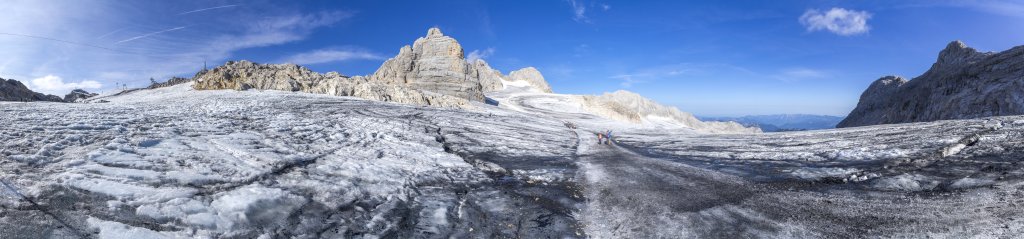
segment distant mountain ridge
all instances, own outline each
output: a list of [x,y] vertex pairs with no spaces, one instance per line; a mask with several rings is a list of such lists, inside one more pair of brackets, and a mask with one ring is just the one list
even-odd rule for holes
[[835,127],[844,117],[823,115],[797,114],[776,114],[774,115],[753,115],[737,117],[697,117],[701,120],[708,121],[731,121],[739,123],[745,126],[752,126],[761,128],[762,131],[767,132],[793,131],[802,130],[830,129]]
[[940,52],[937,60],[927,72],[909,81],[899,76],[885,76],[872,83],[862,94],[858,104],[837,127],[850,127],[883,124],[919,122],[953,119],[961,119],[1024,114],[1024,46],[1020,46],[998,53],[989,52],[981,53],[960,41],[952,41]]
[[321,74],[295,64],[260,64],[247,61],[233,61],[207,71],[202,71],[196,74],[194,88],[200,90],[232,89],[239,90],[249,89],[295,91],[343,96],[351,96],[374,100],[408,104],[460,108],[471,107],[471,102],[486,102],[483,93],[505,89],[505,82],[520,81],[543,92],[551,92],[541,73],[531,66],[511,73],[508,77],[493,69],[484,61],[479,59],[471,63],[466,61],[464,50],[454,38],[445,35],[437,28],[430,28],[426,36],[416,39],[413,44],[402,47],[396,56],[385,61],[374,74],[366,76],[346,76],[336,72]]
[[30,102],[37,101],[60,102],[74,103],[90,97],[98,95],[81,89],[75,89],[63,97],[35,92],[19,81],[12,79],[6,80],[0,77],[0,101],[11,101]]
[[19,81],[11,79],[7,80],[0,78],[0,101],[20,101],[25,102],[36,101],[40,101],[63,102],[63,99],[57,96],[34,92]]

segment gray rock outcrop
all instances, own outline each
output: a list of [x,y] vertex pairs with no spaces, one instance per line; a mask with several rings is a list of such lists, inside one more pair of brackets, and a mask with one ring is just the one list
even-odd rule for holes
[[[421,105],[452,107],[468,107],[472,101],[485,102],[484,92],[492,92],[504,89],[503,81],[523,81],[534,87],[550,93],[551,91],[540,72],[531,67],[516,71],[507,77],[491,67],[484,61],[479,59],[471,63],[466,62],[463,49],[455,39],[444,35],[438,28],[431,28],[425,37],[418,38],[413,44],[402,47],[396,56],[385,61],[373,75],[349,77],[334,72],[321,74],[294,64],[260,64],[247,61],[234,61],[210,70],[203,70],[195,75],[193,88],[199,90],[233,89],[238,90],[256,89],[267,90],[296,91],[344,96],[353,96],[367,99]],[[178,84],[177,80],[173,79],[165,84]],[[151,88],[164,86],[162,84],[154,84]]]
[[154,89],[158,88],[167,87],[184,83],[190,82],[193,80],[189,78],[177,77],[173,77],[168,80],[164,82],[160,83],[154,83],[149,86],[148,89]]
[[531,87],[540,91],[544,93],[552,93],[552,90],[541,73],[537,69],[533,67],[529,67],[510,72],[508,76],[508,81],[524,81],[528,83]]
[[13,79],[7,80],[0,78],[0,101],[19,101],[23,102],[40,101],[63,102],[63,99],[57,96],[44,94],[35,92],[29,89],[25,85],[18,81]]
[[464,51],[455,39],[444,35],[438,28],[430,28],[426,37],[419,38],[410,46],[402,47],[398,55],[386,61],[371,77],[372,81],[453,96],[473,101],[483,102],[484,98],[479,78],[471,65],[465,61]]
[[246,90],[251,89],[266,90],[294,91],[342,96],[352,96],[366,99],[408,104],[458,108],[465,108],[470,106],[469,101],[461,98],[413,89],[403,86],[370,81],[364,76],[348,77],[335,72],[324,74],[314,72],[304,67],[292,64],[260,64],[247,61],[234,61],[210,70],[199,72],[193,79],[193,88],[199,90],[212,90],[223,89]]
[[71,103],[80,102],[83,100],[99,95],[96,93],[91,93],[81,89],[77,89],[73,90],[64,96],[63,101]]
[[927,72],[909,81],[899,77],[889,76],[877,80],[864,91],[857,106],[837,127],[850,127],[881,124],[920,122],[953,119],[966,119],[993,116],[1016,115],[1024,114],[1024,46],[1020,46],[998,53],[981,53],[959,41],[955,41],[948,44],[946,48],[940,52],[937,60]]
[[481,90],[484,92],[490,92],[499,91],[505,88],[502,82],[505,78],[500,71],[491,68],[485,61],[481,59],[477,59],[473,64],[472,69],[476,78],[478,79],[481,86]]

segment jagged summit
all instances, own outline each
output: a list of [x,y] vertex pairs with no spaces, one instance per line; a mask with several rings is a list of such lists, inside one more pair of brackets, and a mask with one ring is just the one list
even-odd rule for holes
[[[525,85],[550,93],[550,88],[539,71],[532,67],[515,71],[508,77],[493,69],[485,61],[478,59],[471,63],[466,61],[464,49],[454,38],[444,35],[438,27],[428,29],[426,36],[417,38],[412,44],[401,47],[398,54],[384,62],[373,74],[365,77],[349,77],[336,73],[319,74],[299,65],[291,64],[260,64],[244,60],[230,61],[221,66],[199,72],[195,77],[194,89],[233,89],[237,90],[254,89],[315,92],[337,95],[367,96],[363,98],[406,103],[429,105],[466,106],[471,101],[484,102],[484,92],[498,91],[505,88],[503,81],[523,81]],[[361,91],[363,85],[372,86],[373,90],[365,89]],[[389,87],[394,89],[384,90]]]
[[919,122],[953,119],[964,119],[994,116],[1015,115],[1024,114],[1024,73],[1024,46],[1020,46],[998,53],[989,52],[981,53],[960,41],[952,41],[938,55],[936,63],[925,73],[908,81],[902,78],[889,76],[875,81],[864,92],[857,106],[837,127],[848,127],[881,124]]
[[430,27],[432,28],[428,29],[427,37],[437,37],[444,36],[444,35],[441,30],[437,27]]
[[968,46],[963,42],[959,40],[956,40],[951,42],[940,52],[936,63],[936,67],[954,66],[958,65],[971,63],[983,57],[992,54],[990,53],[980,53],[975,49]]

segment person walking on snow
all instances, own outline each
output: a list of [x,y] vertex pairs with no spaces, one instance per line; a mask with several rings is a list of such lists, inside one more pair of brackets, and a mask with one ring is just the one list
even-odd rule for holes
[[603,139],[603,134],[601,133],[596,133],[598,141],[598,144],[603,144],[602,137]]
[[605,135],[606,139],[605,143],[609,145],[611,145],[612,141],[612,132],[611,130],[607,130],[607,133]]

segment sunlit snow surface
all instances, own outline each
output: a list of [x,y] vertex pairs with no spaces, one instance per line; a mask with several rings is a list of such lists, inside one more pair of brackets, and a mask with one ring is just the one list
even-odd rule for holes
[[[227,238],[452,237],[555,238],[574,237],[628,238],[952,236],[1011,237],[1023,233],[1024,176],[1024,116],[787,133],[711,135],[655,119],[642,125],[621,123],[586,114],[570,96],[510,91],[490,95],[501,107],[481,105],[472,111],[408,106],[341,97],[270,91],[191,91],[187,84],[172,87],[107,96],[87,104],[27,103],[0,103],[0,205],[0,238],[159,238]],[[613,130],[619,141],[617,146],[596,145],[595,131]]]
[[106,99],[109,103],[74,104],[0,103],[2,118],[0,130],[2,179],[41,206],[36,206],[5,189],[0,200],[0,238],[72,237],[87,235],[104,238],[201,237],[409,237],[552,235],[575,236],[579,230],[570,215],[580,201],[571,185],[576,138],[560,121],[541,119],[501,110],[466,111],[406,106],[339,97],[269,91],[192,91],[185,85],[162,89],[140,91]]

